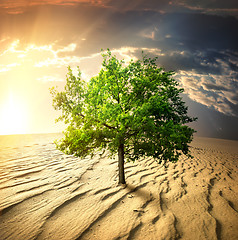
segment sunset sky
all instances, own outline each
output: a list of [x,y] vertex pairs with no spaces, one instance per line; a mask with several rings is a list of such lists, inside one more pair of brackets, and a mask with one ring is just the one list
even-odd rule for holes
[[52,98],[49,91],[50,87],[58,85],[60,90],[65,82],[68,65],[75,69],[78,65],[85,79],[89,79],[99,71],[102,62],[101,49],[110,48],[118,57],[127,60],[140,58],[142,50],[151,57],[158,56],[158,65],[176,72],[175,77],[185,89],[184,100],[189,107],[190,116],[198,116],[198,121],[192,125],[197,131],[199,136],[234,139],[238,139],[238,0],[180,0],[77,0],[0,0],[0,134],[39,133],[58,132],[63,129],[62,124],[55,124],[55,119],[59,114],[52,108]]

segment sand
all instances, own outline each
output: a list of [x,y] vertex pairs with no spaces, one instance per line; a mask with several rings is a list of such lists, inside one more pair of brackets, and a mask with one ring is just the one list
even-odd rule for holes
[[125,163],[125,170],[127,186],[118,186],[117,161],[106,156],[98,156],[81,160],[75,157],[65,155],[55,149],[53,144],[44,144],[40,143],[15,147],[5,145],[0,151],[0,239],[24,240],[33,239],[67,239],[100,239],[105,240],[110,239],[193,239],[221,239],[234,240],[238,239],[238,141],[233,141],[202,138],[196,138],[192,144],[191,151],[194,158],[190,159],[183,156],[177,163],[164,163],[159,165],[151,158],[142,159],[135,163]]

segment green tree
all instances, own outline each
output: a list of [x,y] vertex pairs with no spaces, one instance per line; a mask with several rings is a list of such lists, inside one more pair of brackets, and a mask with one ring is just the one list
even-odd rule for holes
[[143,60],[131,61],[127,66],[123,61],[119,61],[109,50],[106,54],[102,54],[103,58],[102,68],[97,76],[91,78],[89,82],[82,81],[80,71],[78,68],[78,76],[74,76],[70,67],[68,69],[67,79],[64,91],[59,92],[54,88],[50,89],[53,96],[53,105],[56,110],[61,110],[63,115],[57,120],[63,120],[68,126],[66,130],[64,139],[57,143],[58,150],[59,149],[67,154],[72,154],[82,157],[94,153],[98,149],[103,150],[108,149],[112,155],[118,154],[119,178],[119,183],[125,184],[124,165],[124,159],[134,161],[143,156],[152,157],[160,162],[163,160],[175,162],[182,153],[190,157],[189,144],[195,131],[185,124],[197,120],[187,115],[187,108],[180,95],[183,91],[172,77],[174,73],[165,71],[156,65],[156,58],[153,59],[143,56]]

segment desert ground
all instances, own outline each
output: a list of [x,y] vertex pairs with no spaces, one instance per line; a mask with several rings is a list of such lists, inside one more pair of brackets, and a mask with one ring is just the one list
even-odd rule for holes
[[12,139],[2,141],[0,149],[0,240],[21,240],[36,239],[63,240],[80,239],[85,240],[92,239],[96,240],[127,239],[150,239],[160,240],[164,239],[211,240],[215,239],[238,240],[238,141],[203,138],[196,137],[191,145],[192,159],[182,156],[177,163],[165,163],[159,164],[151,158],[144,158],[134,163],[129,161],[125,163],[126,186],[118,186],[117,159],[110,159],[106,154],[102,156],[96,154],[94,158],[79,159],[73,156],[66,155],[55,149],[55,145],[50,142],[44,143],[44,141],[32,144],[22,142],[21,146],[12,144]]

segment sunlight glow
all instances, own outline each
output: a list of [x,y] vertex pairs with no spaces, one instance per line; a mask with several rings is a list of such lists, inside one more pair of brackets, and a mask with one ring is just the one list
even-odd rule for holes
[[8,99],[2,107],[1,105],[0,112],[0,135],[13,134],[22,134],[26,133],[27,129],[27,115],[25,107],[23,103],[17,98],[11,94],[10,94]]

